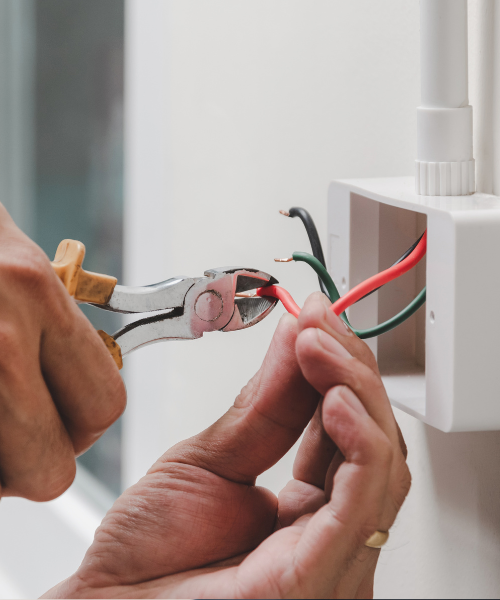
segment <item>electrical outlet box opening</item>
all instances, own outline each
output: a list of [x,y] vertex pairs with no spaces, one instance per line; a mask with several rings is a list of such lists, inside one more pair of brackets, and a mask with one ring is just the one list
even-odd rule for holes
[[330,272],[342,295],[362,281],[391,265],[427,230],[427,254],[417,267],[351,307],[348,316],[354,327],[364,329],[380,324],[398,313],[426,286],[426,303],[406,322],[389,332],[367,341],[377,358],[389,398],[394,406],[443,431],[500,430],[500,403],[497,398],[500,387],[500,349],[495,336],[485,336],[483,332],[500,330],[500,313],[497,307],[497,299],[500,293],[500,274],[485,257],[491,256],[500,241],[500,198],[478,193],[467,196],[423,196],[415,193],[413,177],[337,181],[330,185],[328,201],[328,261]]
[[[347,272],[341,268],[340,237],[331,232],[329,236],[329,268],[342,294],[368,277],[389,267],[417,240],[427,227],[427,218],[425,214],[377,202],[352,192],[350,199],[349,230],[349,251],[350,259]],[[394,404],[403,404],[421,414],[425,414],[425,335],[426,323],[425,306],[401,325],[382,335],[366,341],[377,358],[388,392]],[[348,309],[348,317],[356,328],[365,329],[389,319],[410,303],[426,284],[426,262],[424,257],[417,267],[386,285],[376,292]]]

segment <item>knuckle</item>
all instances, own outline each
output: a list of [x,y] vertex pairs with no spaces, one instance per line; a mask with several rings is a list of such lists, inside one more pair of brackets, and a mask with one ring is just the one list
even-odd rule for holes
[[76,463],[73,455],[69,452],[58,459],[56,466],[52,466],[48,469],[37,469],[38,476],[25,476],[22,481],[10,483],[6,482],[6,487],[12,489],[15,495],[36,502],[45,502],[53,500],[63,494],[73,483],[76,473]]
[[333,387],[329,390],[325,396],[324,400],[324,404],[330,404],[335,406],[338,403],[344,402],[345,395],[351,393],[351,390],[349,386],[345,384],[340,384]]
[[50,299],[50,303],[46,305],[46,309],[44,316],[54,329],[56,329],[61,340],[73,340],[79,338],[81,346],[86,345],[86,338],[93,330],[92,326],[83,313],[70,299],[69,293],[68,294],[52,295]]
[[330,503],[327,506],[331,517],[336,523],[353,534],[354,542],[353,554],[355,555],[358,547],[363,547],[365,543],[370,537],[379,527],[379,520],[378,507],[374,505],[372,511],[371,509],[362,522],[353,525],[353,524],[346,515],[341,514],[341,513],[334,504]]
[[318,291],[311,294],[306,300],[305,304],[301,310],[298,318],[301,330],[312,327],[319,327],[328,330],[331,328],[327,325],[328,320],[327,315],[327,311],[330,304],[323,292]]
[[27,350],[25,346],[25,341],[24,337],[16,324],[4,321],[0,323],[0,372],[5,385],[16,385],[21,384],[26,374],[25,368],[22,367],[27,360],[26,355]]
[[407,464],[403,461],[397,468],[393,480],[394,482],[392,486],[393,491],[392,494],[394,505],[396,512],[400,509],[411,488],[412,482],[412,476]]
[[412,482],[412,478],[411,473],[407,464],[405,462],[400,479],[400,488],[404,491],[405,497],[409,492],[411,488]]
[[40,502],[45,502],[56,499],[64,493],[73,483],[76,473],[76,462],[73,460],[70,468],[65,469],[65,471],[57,476],[49,480],[49,482],[42,488],[36,490],[33,498],[27,498]]
[[119,375],[112,377],[107,392],[105,392],[105,401],[100,406],[99,410],[93,415],[89,415],[90,422],[86,424],[88,429],[98,431],[98,432],[107,430],[123,413],[126,407],[127,399],[126,389],[120,376]]
[[64,475],[55,479],[48,485],[36,493],[36,498],[31,498],[39,502],[47,502],[56,499],[69,489],[73,482],[76,474],[76,465],[73,461],[74,467],[70,471],[69,468]]
[[306,352],[316,351],[318,347],[317,340],[317,335],[316,330],[313,326],[308,326],[302,330],[299,334],[297,338],[296,346],[302,349]]
[[356,394],[361,393],[368,388],[370,392],[376,394],[385,393],[385,388],[381,379],[380,376],[359,359],[355,358],[349,362],[349,365],[347,373],[346,382]]
[[411,475],[408,469],[407,469],[398,476],[397,480],[392,482],[389,491],[384,512],[384,520],[387,522],[386,529],[390,528],[394,522],[410,490],[411,484]]
[[0,271],[3,277],[7,278],[15,285],[30,290],[34,291],[46,286],[50,282],[54,275],[47,257],[40,251],[35,248],[26,248],[18,255],[0,264]]
[[23,348],[23,342],[19,333],[18,328],[14,323],[5,321],[0,323],[0,364],[5,365],[5,363],[19,366],[17,359],[22,352]]
[[384,433],[380,429],[380,432],[373,444],[374,448],[378,461],[385,470],[390,470],[392,466],[394,457],[394,452],[393,447],[390,441]]

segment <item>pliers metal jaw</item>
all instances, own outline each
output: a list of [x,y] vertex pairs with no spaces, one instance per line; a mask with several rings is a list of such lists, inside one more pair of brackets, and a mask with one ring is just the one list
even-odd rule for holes
[[[144,317],[127,325],[110,337],[104,332],[99,332],[120,367],[122,357],[143,346],[166,340],[190,340],[200,338],[206,332],[218,331],[229,332],[251,327],[265,318],[275,307],[277,298],[239,295],[274,284],[278,281],[268,274],[251,268],[230,267],[207,270],[200,278],[177,277],[154,285],[142,287],[131,287],[116,285],[116,279],[83,271],[81,265],[85,252],[84,244],[66,239],[59,246],[53,266],[56,272],[76,300],[91,304],[105,310],[127,314],[150,313]],[[84,284],[79,285],[79,277]]]
[[[154,312],[151,315],[134,322],[117,331],[112,337],[120,345],[123,356],[143,346],[165,340],[188,340],[200,338],[204,333],[215,331],[233,331],[249,327],[259,322],[269,314],[276,304],[276,299],[264,297],[236,297],[236,294],[276,283],[275,279],[268,274],[252,269],[234,267],[208,270],[203,278],[190,278],[178,277],[156,285],[142,288],[128,288],[117,285],[107,308],[116,312]],[[165,313],[164,309],[172,309]]]

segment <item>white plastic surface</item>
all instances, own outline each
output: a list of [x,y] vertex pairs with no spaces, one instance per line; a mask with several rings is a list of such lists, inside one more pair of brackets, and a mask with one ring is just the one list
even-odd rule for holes
[[421,100],[423,106],[441,108],[456,108],[468,105],[467,48],[467,0],[420,0],[420,11],[421,45],[420,51],[421,63]]
[[398,312],[427,284],[427,302],[411,319],[393,331],[368,341],[377,356],[388,394],[393,405],[443,431],[500,430],[500,312],[498,305],[500,294],[500,272],[489,257],[498,254],[500,247],[500,197],[483,194],[457,197],[433,197],[416,195],[413,177],[335,181],[329,188],[328,209],[328,262],[330,271],[342,294],[367,277],[391,265],[427,226],[428,242],[426,265],[422,265],[349,309],[349,317],[355,327],[366,328],[383,321]]
[[417,194],[436,196],[455,196],[472,194],[475,189],[475,169],[472,142],[472,107],[468,105],[467,22],[467,0],[420,0],[421,24],[421,105],[417,110],[417,147],[415,187]]

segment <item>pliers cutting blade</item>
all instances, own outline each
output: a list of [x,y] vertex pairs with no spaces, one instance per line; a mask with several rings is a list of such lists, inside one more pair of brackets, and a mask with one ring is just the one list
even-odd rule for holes
[[116,278],[82,270],[85,248],[83,244],[74,240],[65,240],[60,243],[52,266],[70,294],[80,303],[87,303],[105,310],[127,314],[150,313],[144,317],[127,325],[111,336],[102,331],[98,331],[120,369],[122,365],[122,357],[143,346],[165,340],[188,340],[200,338],[204,333],[214,331],[234,331],[250,327],[265,318],[275,307],[278,299],[271,297],[237,296],[256,289],[276,284],[277,280],[266,273],[250,268],[230,267],[207,270],[201,278],[177,277],[152,285],[141,287],[118,286]]

